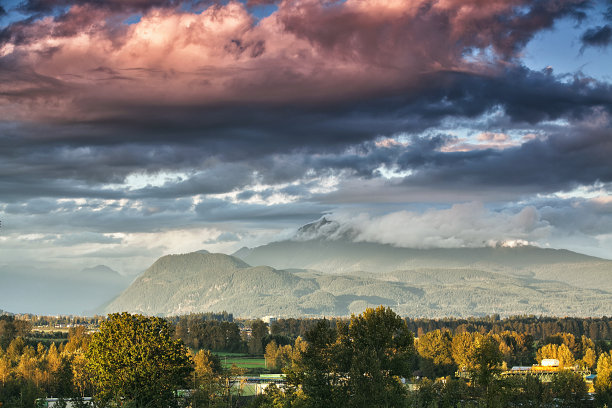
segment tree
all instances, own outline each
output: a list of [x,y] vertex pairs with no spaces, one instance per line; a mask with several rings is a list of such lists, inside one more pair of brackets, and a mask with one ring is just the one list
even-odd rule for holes
[[273,369],[277,368],[278,362],[279,353],[279,349],[275,341],[272,341],[267,344],[265,351],[265,355],[264,353],[266,367],[269,369]]
[[217,395],[221,393],[222,387],[220,375],[222,371],[222,367],[219,357],[208,350],[201,350],[193,357],[195,368],[193,375],[193,386],[194,392],[192,396],[192,402],[193,406],[209,406],[216,399]]
[[286,371],[289,388],[294,394],[301,390],[304,395],[305,407],[336,408],[346,401],[344,397],[342,375],[338,363],[345,358],[343,354],[334,354],[334,349],[338,344],[338,331],[329,326],[329,321],[324,319],[317,322],[315,326],[305,333],[305,338],[307,345],[302,353],[294,359],[291,369]]
[[375,309],[368,308],[360,315],[351,317],[345,344],[351,355],[351,364],[348,378],[348,386],[351,397],[349,401],[349,406],[358,407],[386,407],[401,406],[405,397],[405,388],[400,381],[401,377],[408,378],[411,374],[411,363],[415,353],[413,334],[409,331],[405,321],[390,309],[380,306]]
[[250,354],[264,354],[263,339],[268,333],[268,324],[258,319],[253,322],[251,326],[251,336],[248,342],[248,348]]
[[283,368],[288,366],[291,364],[291,360],[294,353],[292,345],[278,346],[277,347],[277,343],[273,340],[267,344],[264,355],[266,363],[266,367],[273,372],[276,371],[280,372]]
[[455,369],[452,357],[452,337],[450,331],[438,329],[427,333],[418,339],[416,344],[417,350],[421,358],[421,362],[420,366],[425,376],[431,377],[436,376],[445,376],[454,373]]
[[567,370],[565,370],[558,373],[553,379],[550,385],[556,402],[556,406],[563,407],[579,407],[584,405],[587,397],[587,385],[580,374]]
[[597,355],[594,349],[589,347],[585,350],[584,355],[582,360],[583,360],[585,366],[590,370],[591,370],[596,366],[597,360]]
[[88,369],[88,361],[82,353],[76,353],[73,357],[71,364],[72,372],[72,376],[73,388],[75,393],[77,397],[83,398],[88,395],[93,395],[90,393],[91,389],[91,378],[90,373]]
[[536,354],[536,359],[540,362],[544,359],[558,359],[560,367],[568,367],[573,365],[575,361],[573,354],[567,345],[563,344],[559,345],[553,344],[547,344],[539,349]]
[[499,343],[490,335],[476,338],[470,357],[470,363],[468,366],[468,371],[473,382],[487,391],[489,386],[493,380],[495,375],[500,371],[500,365],[503,361],[503,357],[499,347]]
[[601,407],[605,404],[612,407],[612,355],[609,353],[603,353],[598,357],[597,368],[597,377],[594,384],[596,393],[596,397]]
[[472,361],[470,360],[474,342],[476,336],[480,336],[480,334],[473,334],[469,332],[461,332],[453,337],[452,341],[451,350],[453,359],[460,370],[466,370]]
[[12,316],[0,315],[0,348],[6,349],[13,340],[18,337],[26,337],[29,333],[31,329],[31,325],[29,322],[21,320],[17,320]]
[[86,355],[94,386],[97,392],[96,397],[102,401],[114,400],[118,405],[123,399],[123,403],[137,407],[168,407],[174,403],[174,391],[187,385],[188,377],[193,370],[193,364],[182,341],[172,339],[171,329],[166,321],[160,318],[123,313],[109,315],[108,320],[100,325],[100,331],[92,336]]
[[[298,353],[299,363],[293,365],[287,372],[290,385],[303,393],[303,401],[307,407],[387,407],[404,406],[406,401],[406,390],[401,381],[402,377],[406,378],[410,376],[412,368],[411,364],[415,354],[413,335],[408,329],[404,320],[390,309],[381,306],[375,309],[368,309],[359,316],[352,316],[349,324],[338,321],[334,331],[326,320],[320,321],[305,335],[307,346],[303,352]],[[294,350],[299,348],[297,341]]]
[[9,356],[0,356],[0,381],[4,387],[11,374],[11,371],[12,367],[11,362],[8,357]]

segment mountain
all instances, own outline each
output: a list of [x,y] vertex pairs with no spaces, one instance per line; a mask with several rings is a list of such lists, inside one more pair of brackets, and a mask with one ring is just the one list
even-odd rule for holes
[[89,314],[103,303],[115,297],[128,287],[131,282],[131,278],[125,277],[105,265],[99,265],[79,271],[71,271],[47,269],[40,269],[27,266],[14,267],[0,266],[0,308],[6,309],[21,313],[50,314]]
[[[306,241],[291,240],[275,242],[252,249],[244,248],[233,255],[252,265],[267,265],[281,269],[312,269],[327,273],[349,273],[364,271],[381,274],[399,270],[469,268],[545,280],[554,280],[582,288],[598,289],[603,288],[612,288],[612,261],[606,260],[569,251],[528,246],[508,247],[413,249],[409,248],[401,248],[383,244],[339,240],[317,239]],[[576,271],[589,271],[585,277]]]
[[[282,271],[267,267],[251,267],[240,259],[227,255],[195,252],[189,254],[165,256],[159,259],[139,277],[135,281],[128,289],[106,307],[105,312],[127,311],[158,315],[166,315],[187,313],[208,310],[226,310],[245,315],[265,315],[286,308],[281,304],[281,299],[290,303],[295,303],[295,299],[316,290],[311,280],[301,278],[287,271]],[[300,309],[295,307],[289,313],[299,314]],[[274,299],[272,304],[262,301],[267,299]]]
[[[307,240],[278,242],[251,249],[243,248],[232,256],[199,252],[161,257],[123,293],[106,307],[105,312],[126,311],[160,315],[226,310],[239,317],[286,316],[345,316],[379,304],[393,307],[399,314],[422,317],[473,316],[497,313],[504,315],[530,314],[590,316],[607,315],[612,308],[612,262],[567,251],[532,247],[443,249],[428,250],[398,248],[387,245],[315,238]],[[589,282],[590,278],[582,270],[588,271],[597,281]],[[574,279],[574,275],[582,275],[582,280]]]

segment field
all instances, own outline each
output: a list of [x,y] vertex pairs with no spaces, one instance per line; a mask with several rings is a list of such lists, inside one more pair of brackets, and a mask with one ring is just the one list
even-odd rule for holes
[[217,352],[216,355],[220,358],[223,368],[231,368],[234,363],[237,367],[245,369],[249,372],[263,372],[267,371],[265,363],[265,358],[262,356],[254,356],[246,354],[236,353]]

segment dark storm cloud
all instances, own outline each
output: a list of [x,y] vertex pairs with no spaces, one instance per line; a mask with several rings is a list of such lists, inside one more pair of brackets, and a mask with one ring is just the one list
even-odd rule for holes
[[607,24],[606,25],[593,28],[589,29],[581,36],[581,40],[583,44],[583,49],[588,46],[606,48],[612,41],[612,27]]
[[198,216],[198,220],[211,222],[238,221],[250,223],[259,223],[263,221],[276,224],[285,222],[289,222],[293,225],[300,225],[314,219],[319,218],[320,214],[330,209],[330,207],[305,203],[293,203],[274,205],[250,204],[236,204],[223,200],[209,199],[197,205],[195,209]]
[[[485,184],[524,185],[526,189],[567,187],[575,183],[588,183],[609,178],[608,168],[601,163],[600,151],[607,151],[606,138],[608,130],[572,130],[573,125],[544,141],[531,142],[518,149],[504,151],[440,152],[449,137],[442,135],[425,138],[413,137],[411,147],[378,148],[371,140],[400,133],[415,134],[433,130],[446,120],[471,119],[477,129],[483,116],[496,109],[504,112],[510,124],[538,129],[542,122],[562,119],[577,123],[595,112],[612,112],[612,89],[610,85],[582,77],[557,77],[550,72],[535,72],[521,67],[508,70],[498,77],[448,72],[424,76],[423,87],[390,96],[323,106],[258,106],[176,109],[169,107],[152,108],[125,106],[122,112],[104,120],[86,123],[6,126],[0,141],[0,188],[4,191],[3,200],[16,201],[29,197],[95,197],[111,199],[126,198],[136,199],[181,197],[199,194],[219,194],[243,189],[254,182],[253,173],[257,173],[263,183],[274,184],[301,180],[309,170],[324,176],[328,170],[349,170],[359,177],[376,177],[378,167],[398,165],[403,169],[419,169],[422,178],[451,170],[453,180],[463,173],[467,180],[480,180]],[[152,175],[165,171],[187,173],[181,180],[169,180],[166,184],[126,190],[107,187],[109,183],[123,183],[128,174],[139,173]],[[553,172],[546,155],[564,161],[565,167]],[[513,160],[530,166],[528,171],[514,168]],[[568,146],[582,146],[578,151],[558,145],[557,140]],[[458,174],[453,169],[466,165]]]
[[[142,201],[142,206],[95,217],[90,224],[79,218],[76,223],[117,227],[128,217],[157,217],[164,227],[174,220],[169,202],[175,198],[236,192],[239,200],[268,199],[277,193],[307,201],[317,177],[336,176],[365,180],[379,178],[381,166],[415,171],[404,180],[404,186],[471,191],[505,185],[519,192],[549,191],[610,180],[610,168],[603,159],[610,152],[608,124],[599,129],[583,128],[580,122],[594,114],[612,114],[612,86],[583,76],[557,76],[550,70],[537,72],[520,65],[518,52],[534,35],[567,15],[581,19],[588,1],[512,1],[470,2],[451,0],[443,2],[419,1],[413,10],[408,3],[394,5],[365,2],[363,8],[343,2],[284,2],[265,28],[255,25],[245,9],[219,5],[206,20],[202,14],[184,13],[183,6],[201,7],[209,3],[169,1],[33,0],[22,3],[21,10],[33,15],[4,29],[5,43],[15,48],[0,57],[0,105],[3,111],[0,133],[0,189],[3,201],[28,205],[6,207],[6,213],[52,210],[29,200],[40,197]],[[486,117],[494,113],[511,128],[526,127],[549,135],[514,148],[455,152],[442,150],[453,140],[438,127],[449,121],[470,120],[473,131],[487,130]],[[320,213],[320,209],[234,204],[222,200],[201,202],[195,210],[200,220],[272,219],[277,210],[280,217],[301,219]],[[168,23],[161,40],[146,37],[151,32],[122,24],[129,13],[144,13],[159,7],[146,23]],[[171,173],[166,183],[133,187],[123,185],[130,174],[163,175]],[[228,43],[239,47],[266,43],[263,55],[226,54]],[[409,145],[379,146],[376,139],[406,134]],[[239,27],[222,34],[206,28],[210,21]],[[212,59],[182,69],[195,50]],[[270,185],[295,182],[299,185],[254,191],[251,186],[258,183]],[[493,50],[489,60],[465,63],[480,50]],[[562,129],[545,124],[556,119],[569,123]],[[171,41],[171,48],[151,46],[156,41]],[[92,44],[103,44],[105,52],[98,55]],[[600,41],[598,31],[584,41]],[[131,229],[144,228],[137,220]],[[167,55],[170,48],[179,56]]]
[[544,140],[535,140],[525,143],[518,147],[501,150],[490,149],[466,152],[441,152],[430,149],[410,150],[398,158],[398,162],[402,168],[415,170],[415,174],[403,180],[406,186],[427,186],[434,183],[440,188],[447,188],[453,190],[489,188],[514,189],[526,194],[567,191],[582,185],[590,185],[597,181],[606,183],[612,181],[612,169],[609,165],[609,158],[612,153],[612,129],[608,127],[604,129],[593,129],[585,126],[574,129],[571,133],[563,133],[552,135]]
[[[72,146],[125,144],[124,155],[132,154],[131,144],[145,141],[152,145],[204,143],[209,155],[222,154],[229,159],[270,153],[286,152],[296,148],[325,146],[335,148],[371,139],[378,135],[387,135],[402,131],[417,132],[438,125],[443,118],[454,117],[475,118],[495,108],[502,108],[512,121],[534,123],[561,118],[579,119],[596,107],[612,110],[612,86],[586,77],[557,77],[550,72],[537,72],[519,67],[505,71],[497,75],[481,75],[452,72],[443,72],[421,76],[421,87],[412,87],[383,97],[358,99],[349,102],[312,105],[308,104],[236,104],[222,107],[198,106],[174,108],[157,102],[153,105],[115,105],[112,111],[104,111],[104,106],[97,106],[102,113],[103,119],[56,124],[52,123],[30,130],[31,136],[21,143],[29,149],[31,143]],[[160,148],[160,163],[167,161],[172,157]],[[34,134],[39,131],[45,131],[44,137]],[[81,102],[85,107],[89,102],[85,100]]]
[[[231,222],[252,226],[265,221],[268,228],[278,226],[293,227],[318,218],[322,212],[330,211],[330,206],[313,203],[298,202],[270,205],[237,203],[211,198],[202,201],[194,207],[192,199],[154,199],[128,203],[108,202],[101,200],[87,200],[86,204],[76,204],[69,202],[55,202],[47,199],[46,209],[53,208],[53,213],[40,211],[35,213],[26,211],[38,201],[32,200],[18,206],[14,205],[5,206],[4,212],[0,206],[4,234],[44,234],[44,238],[38,239],[47,242],[55,242],[59,245],[71,245],[81,237],[84,243],[93,243],[108,244],[117,243],[118,237],[103,235],[115,233],[119,230],[123,233],[137,233],[210,227],[218,223]],[[11,206],[11,211],[6,210]]]
[[608,4],[608,5],[603,14],[603,16],[606,20],[611,21],[612,21],[612,3],[610,0],[606,0],[605,2],[604,0],[604,4]]
[[53,200],[43,199],[34,199],[29,201],[25,204],[20,205],[14,204],[10,204],[5,207],[5,212],[9,214],[46,214],[51,212],[57,209],[58,207],[57,203]]
[[[497,77],[446,72],[424,77],[425,86],[392,96],[324,106],[253,106],[178,110],[167,107],[153,109],[125,106],[123,112],[101,121],[77,124],[19,125],[7,127],[0,138],[1,173],[0,180],[8,200],[28,196],[49,196],[117,198],[176,197],[198,194],[219,194],[243,188],[252,182],[252,172],[257,171],[268,183],[289,182],[302,178],[309,169],[349,169],[364,177],[372,176],[380,165],[392,165],[401,155],[391,149],[377,149],[367,142],[379,136],[388,136],[403,132],[413,134],[433,129],[447,119],[467,118],[476,120],[494,109],[501,109],[512,123],[538,127],[540,122],[561,119],[578,121],[597,110],[612,111],[612,89],[610,85],[582,77],[559,78],[548,72],[536,72],[517,67]],[[402,154],[399,163],[403,168],[419,167],[426,162],[435,173],[436,166],[451,162],[481,163],[481,170],[490,176],[497,173],[487,171],[484,166],[500,167],[490,153],[476,152],[449,154],[436,151],[445,143],[444,136],[416,140],[410,151]],[[136,172],[152,174],[162,171],[178,171],[189,170],[188,178],[157,187],[147,187],[131,191],[119,191],[100,187],[109,183],[122,183],[127,175]],[[594,139],[570,131],[568,138],[577,143],[600,143]],[[596,150],[584,149],[579,152],[587,165]],[[559,173],[576,182],[574,175],[584,171]],[[523,181],[533,186],[539,175],[534,166],[535,180]],[[516,155],[534,155],[526,147]],[[215,165],[204,164],[210,158],[216,159]]]

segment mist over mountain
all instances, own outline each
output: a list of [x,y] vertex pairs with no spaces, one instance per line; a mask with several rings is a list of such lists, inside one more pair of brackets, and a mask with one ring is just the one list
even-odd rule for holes
[[[354,242],[355,237],[359,236],[359,232],[336,221],[323,218],[316,222],[308,224],[299,229],[292,239],[271,243],[254,248],[243,248],[232,254],[251,265],[268,265],[278,269],[309,269],[331,274],[348,273],[363,271],[380,274],[401,270],[470,268],[516,276],[547,280],[558,281],[582,288],[612,288],[612,261],[560,249],[541,248],[514,242],[471,248],[407,248],[372,242]],[[579,270],[588,274],[589,280],[576,273]]]
[[360,312],[365,308],[383,304],[404,315],[427,317],[529,314],[591,316],[608,314],[612,306],[612,262],[564,250],[543,249],[531,246],[468,248],[411,249],[382,244],[350,241],[333,222],[324,219],[299,229],[295,239],[267,244],[254,248],[242,248],[231,256],[202,252],[166,256],[159,259],[122,294],[105,308],[105,312],[126,311],[160,315],[227,310],[240,317],[285,316],[343,316]]
[[97,265],[77,272],[58,269],[51,269],[35,268],[27,266],[16,267],[0,266],[0,308],[21,313],[50,314],[91,314],[104,303],[116,296],[129,286],[133,278],[124,276],[104,265]]

